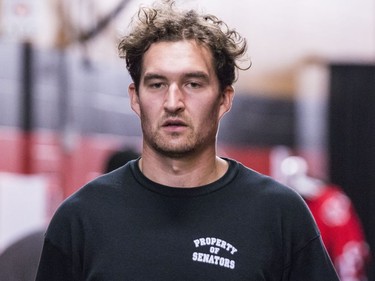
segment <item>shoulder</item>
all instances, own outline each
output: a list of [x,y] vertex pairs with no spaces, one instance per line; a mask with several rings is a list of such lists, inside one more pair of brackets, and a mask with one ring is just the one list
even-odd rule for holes
[[56,219],[71,218],[75,216],[79,217],[78,215],[82,213],[93,213],[97,209],[109,204],[120,198],[120,194],[130,185],[129,181],[131,177],[127,174],[130,173],[129,165],[127,164],[109,173],[100,176],[94,179],[83,186],[64,200],[57,210],[54,216]]
[[260,173],[249,168],[237,162],[235,162],[233,169],[237,169],[237,174],[234,178],[228,191],[228,193],[235,190],[234,194],[245,204],[255,206],[265,214],[269,214],[270,217],[275,217],[275,213],[281,218],[295,218],[300,217],[301,220],[305,217],[310,217],[310,211],[309,211],[306,203],[298,193],[293,189],[280,183],[271,177]]
[[293,189],[278,182],[271,177],[259,173],[240,164],[239,163],[237,179],[234,181],[233,186],[239,194],[240,199],[245,210],[242,215],[250,219],[254,220],[254,214],[256,212],[255,219],[259,219],[271,229],[274,229],[275,233],[281,231],[283,236],[288,244],[292,241],[298,241],[295,245],[295,249],[301,249],[311,240],[319,237],[319,231],[308,207],[306,203],[300,195]]
[[128,169],[124,166],[110,173],[102,175],[91,181],[83,186],[77,191],[65,199],[57,209],[52,218],[48,227],[46,237],[55,243],[61,244],[56,241],[63,241],[70,240],[66,234],[67,233],[74,233],[76,237],[80,237],[81,233],[80,232],[84,225],[95,221],[99,217],[103,215],[112,208],[113,204],[121,200],[124,187],[121,183],[124,174]]
[[237,162],[238,168],[237,184],[241,186],[246,189],[250,190],[257,195],[266,197],[269,199],[275,198],[279,201],[286,200],[295,200],[299,202],[303,201],[302,197],[293,189],[277,181],[271,177],[260,173]]

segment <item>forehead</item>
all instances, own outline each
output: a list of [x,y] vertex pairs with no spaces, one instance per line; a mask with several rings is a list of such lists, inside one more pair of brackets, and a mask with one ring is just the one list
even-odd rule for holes
[[144,53],[142,68],[142,76],[150,72],[154,73],[178,74],[182,72],[196,72],[198,71],[207,73],[210,76],[214,75],[213,61],[211,51],[206,47],[197,43],[193,40],[181,40],[183,41],[169,42],[159,42],[152,44],[148,50]]

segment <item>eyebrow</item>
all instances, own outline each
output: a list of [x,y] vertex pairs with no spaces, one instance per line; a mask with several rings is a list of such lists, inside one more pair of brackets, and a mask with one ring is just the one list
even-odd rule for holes
[[[197,72],[188,72],[184,74],[183,75],[184,78],[193,78],[202,79],[206,81],[209,81],[209,77],[205,72],[199,71],[195,71]],[[163,80],[167,80],[166,76],[155,73],[148,73],[144,75],[143,81],[146,82],[155,79]]]
[[165,76],[154,73],[148,73],[144,76],[143,81],[145,82],[155,79],[167,80],[166,79],[166,77]]
[[199,71],[195,72],[190,72],[185,74],[184,76],[187,78],[195,78],[202,79],[206,81],[209,81],[209,77],[206,73]]

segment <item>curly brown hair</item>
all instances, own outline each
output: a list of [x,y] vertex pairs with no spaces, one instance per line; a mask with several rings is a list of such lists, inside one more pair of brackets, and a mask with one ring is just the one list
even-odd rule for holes
[[250,69],[251,63],[245,68],[241,68],[237,62],[246,52],[247,48],[247,44],[246,39],[233,29],[230,29],[224,22],[213,15],[205,14],[200,14],[194,10],[178,10],[175,6],[175,1],[170,1],[155,2],[151,7],[140,7],[139,12],[132,18],[132,29],[128,34],[121,38],[118,48],[120,57],[125,59],[127,68],[138,92],[140,80],[143,55],[153,43],[163,41],[196,40],[196,42],[209,48],[212,53],[214,66],[220,85],[221,91],[227,86],[231,85],[237,80],[235,69]]

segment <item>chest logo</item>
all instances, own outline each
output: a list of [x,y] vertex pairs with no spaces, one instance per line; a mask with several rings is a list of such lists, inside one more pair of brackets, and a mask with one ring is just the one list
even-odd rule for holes
[[204,238],[200,238],[193,240],[196,251],[193,252],[192,259],[194,262],[198,262],[210,264],[230,269],[235,269],[235,261],[233,258],[238,251],[236,247],[224,240],[218,238],[212,237],[208,237]]

